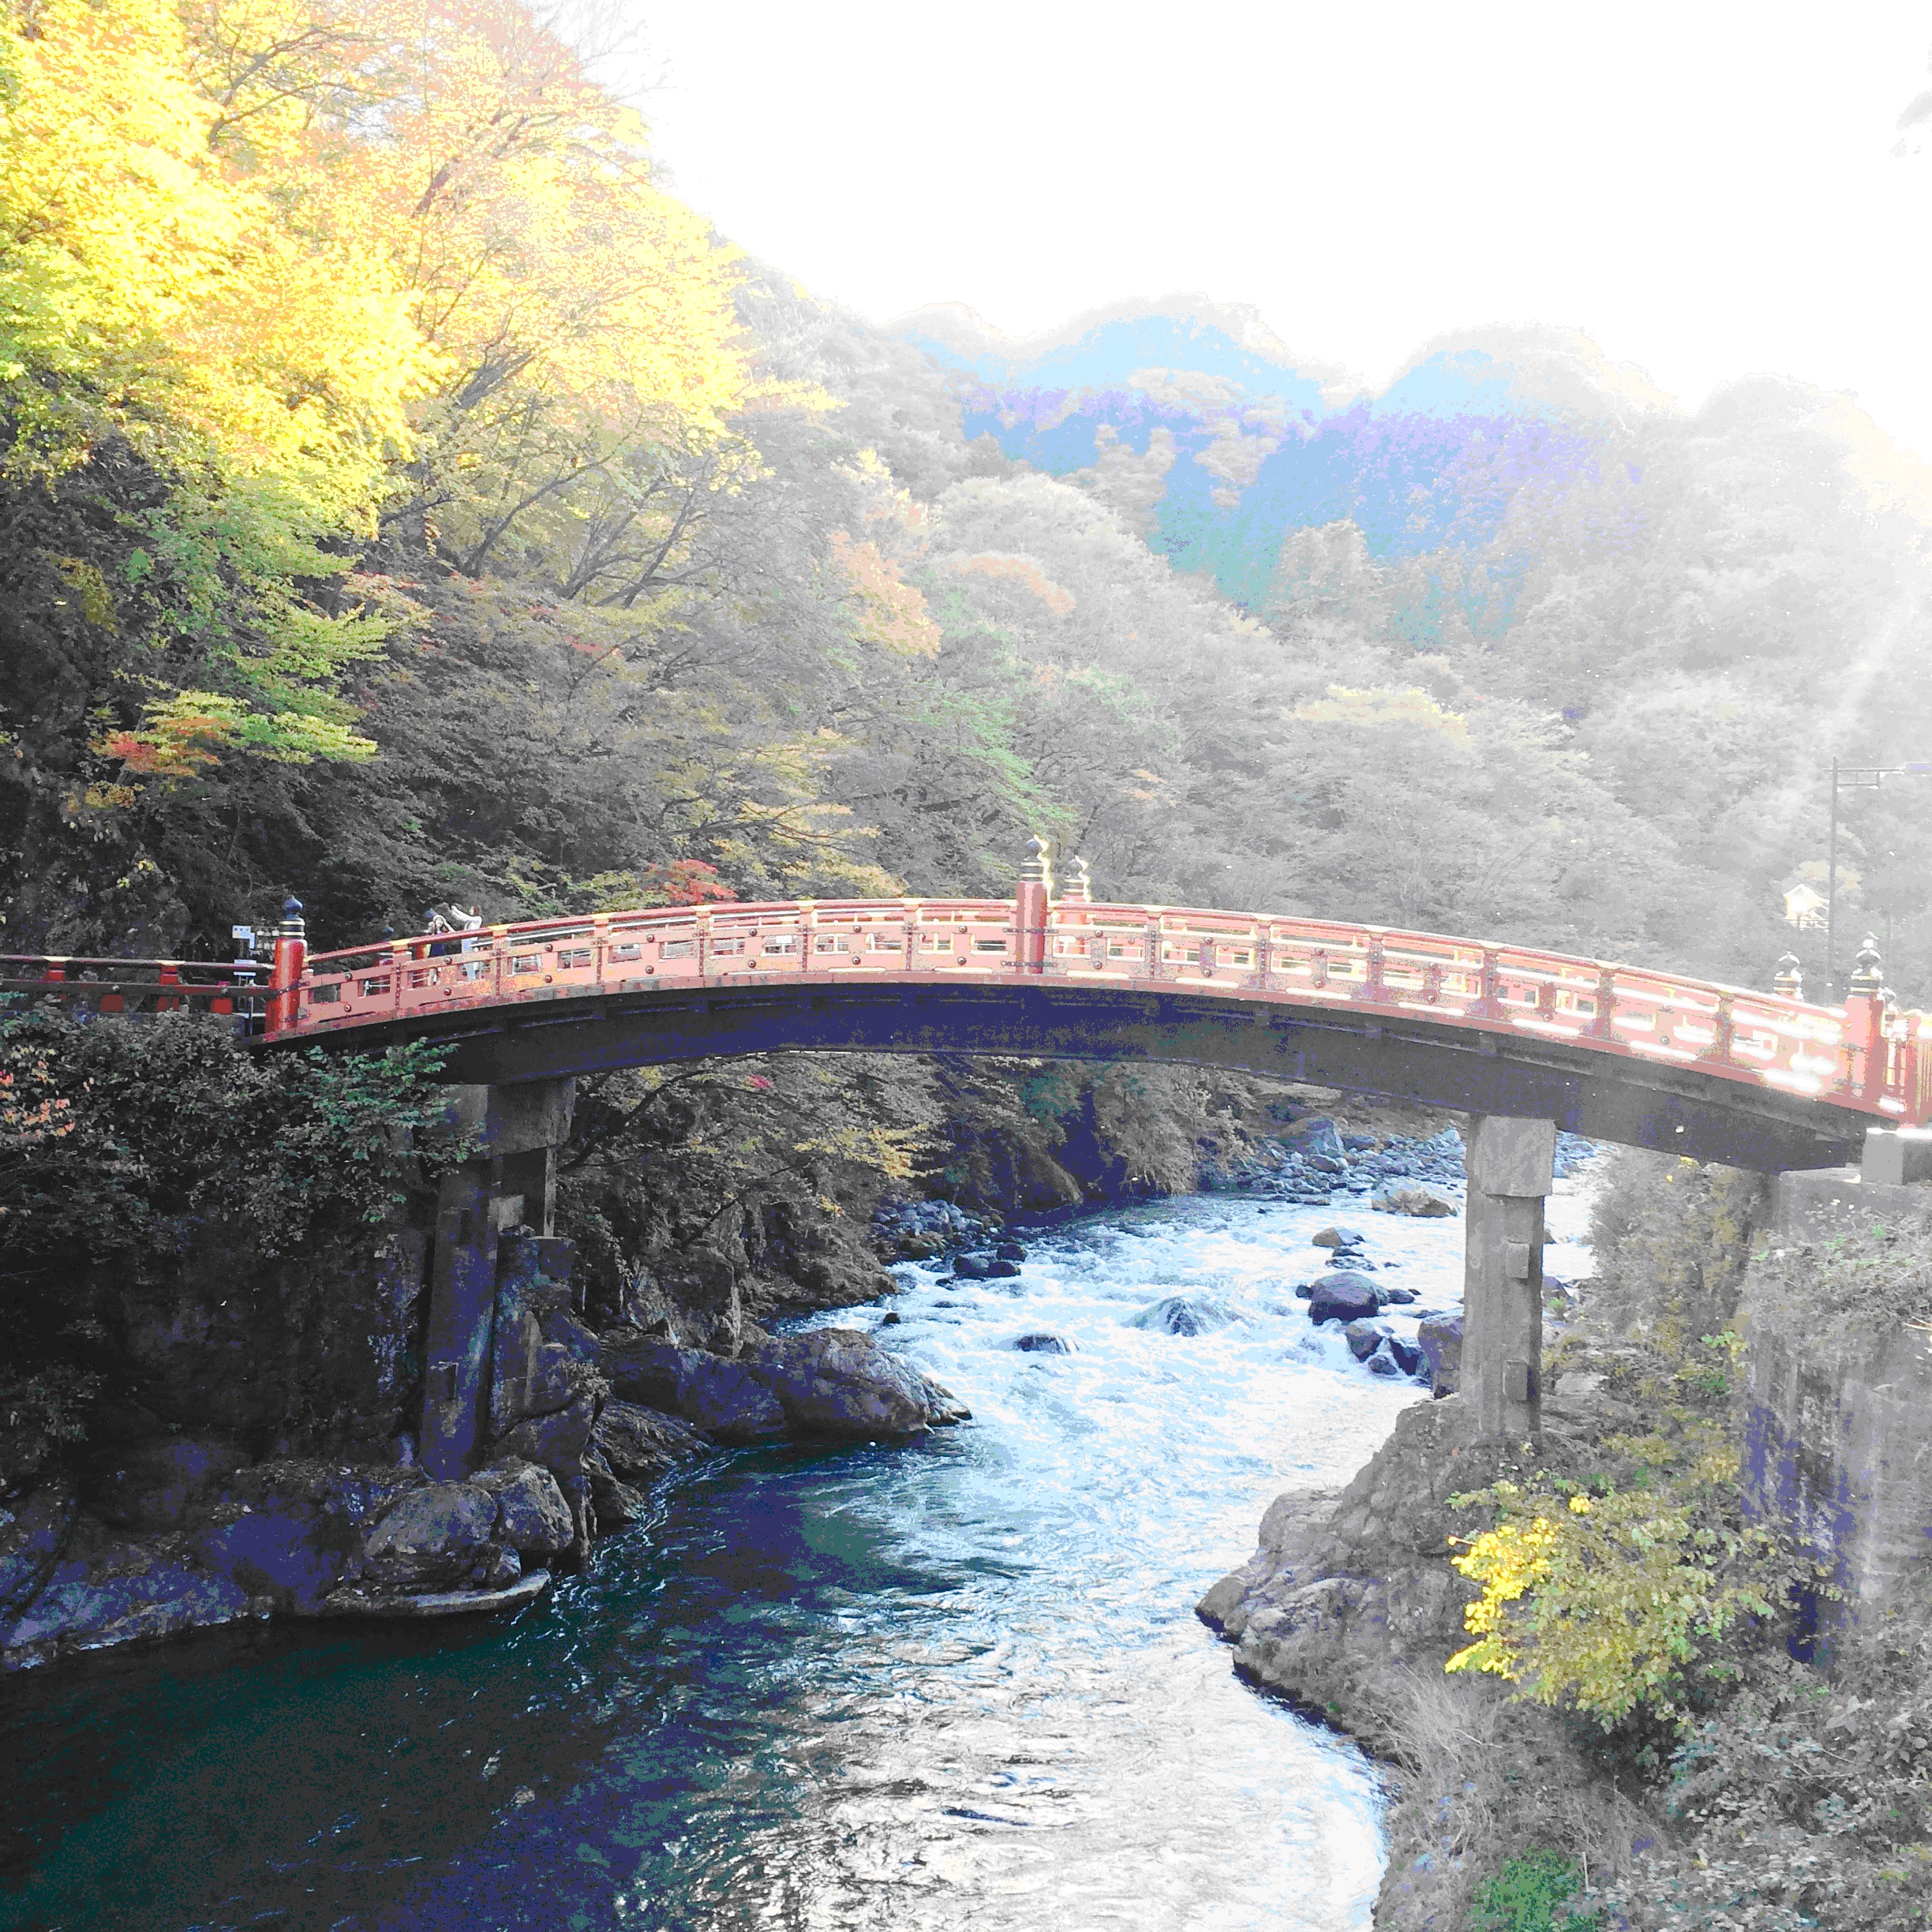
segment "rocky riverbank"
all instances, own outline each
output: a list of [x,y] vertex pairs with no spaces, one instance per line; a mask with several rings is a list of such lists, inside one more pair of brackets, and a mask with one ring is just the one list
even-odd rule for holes
[[[438,1484],[415,1466],[412,1436],[430,1244],[406,1217],[361,1268],[340,1249],[279,1265],[286,1282],[238,1293],[209,1234],[181,1271],[110,1301],[128,1367],[82,1448],[47,1480],[0,1498],[0,1655],[13,1667],[124,1642],[256,1617],[447,1612],[523,1600],[548,1575],[587,1562],[596,1537],[638,1518],[648,1484],[672,1464],[723,1447],[789,1439],[892,1440],[962,1419],[958,1405],[855,1331],[773,1332],[794,1312],[871,1301],[892,1291],[893,1261],[949,1257],[962,1277],[1017,1271],[1015,1217],[1037,1223],[1091,1203],[1193,1189],[1232,1189],[1405,1213],[1454,1213],[1461,1145],[1447,1121],[1338,1104],[1339,1095],[1155,1069],[934,1065],[882,1069],[900,1083],[872,1097],[909,1118],[915,1095],[941,1088],[958,1113],[949,1155],[916,1193],[848,1163],[814,1211],[788,1198],[698,1223],[702,1239],[676,1238],[695,1219],[661,1167],[649,1215],[633,1217],[628,1254],[579,1193],[577,1239],[508,1234],[500,1248],[488,1452],[468,1481]],[[1372,1315],[1403,1301],[1403,1290],[1376,1281],[1357,1236],[1338,1230],[1334,1247],[1308,1256],[1311,1316],[1353,1322],[1350,1342],[1378,1372],[1432,1373],[1432,1359]],[[687,1101],[687,1128],[719,1127],[736,1089]]]
[[725,1354],[626,1327],[593,1333],[572,1310],[568,1241],[514,1236],[503,1244],[490,1441],[476,1472],[462,1481],[433,1481],[415,1466],[405,1437],[398,1461],[376,1462],[308,1456],[251,1460],[233,1438],[185,1430],[149,1441],[104,1466],[44,1485],[0,1515],[0,1655],[13,1668],[132,1640],[272,1616],[443,1615],[512,1605],[540,1590],[552,1568],[580,1567],[598,1534],[630,1523],[642,1511],[639,1487],[676,1462],[721,1446],[787,1440],[895,1440],[967,1419],[949,1394],[850,1330],[826,1328],[776,1338],[740,1317],[734,1351]]
[[[1765,1450],[1766,1387],[1803,1357],[1806,1425],[1846,1404],[1824,1365],[1890,1346],[1901,1324],[1927,1319],[1932,1240],[1923,1224],[1870,1226],[1817,1244],[1768,1226],[1768,1193],[1757,1176],[1623,1151],[1612,1156],[1592,1214],[1596,1275],[1552,1299],[1542,1439],[1534,1445],[1478,1441],[1457,1397],[1414,1405],[1343,1489],[1289,1492],[1266,1512],[1254,1556],[1207,1593],[1197,1612],[1228,1641],[1240,1676],[1357,1738],[1385,1766],[1389,1853],[1373,1920],[1380,1932],[1462,1932],[1467,1924],[1562,1924],[1558,1917],[1480,1916],[1485,1901],[1569,1899],[1599,1932],[1658,1932],[1673,1926],[1874,1932],[1923,1924],[1932,1887],[1926,1775],[1932,1621],[1924,1562],[1862,1572],[1843,1535],[1852,1489],[1829,1460],[1856,1455],[1849,1428],[1822,1428],[1801,1473],[1836,1486],[1834,1510],[1786,1508],[1781,1519],[1838,1574],[1843,1596],[1770,1585],[1773,1611],[1686,1631],[1670,1716],[1642,1705],[1614,1722],[1574,1708],[1568,1695],[1547,1708],[1493,1678],[1444,1675],[1443,1663],[1468,1642],[1464,1610],[1476,1591],[1450,1559],[1497,1519],[1494,1506],[1464,1500],[1503,1479],[1548,1492],[1642,1498],[1639,1526],[1669,1548],[1674,1516],[1703,1509],[1713,1552],[1765,1515],[1775,1472]],[[1767,1577],[1803,1576],[1801,1552],[1765,1556]],[[1669,1592],[1700,1588],[1694,1568],[1668,1575]],[[1881,1473],[1906,1480],[1897,1452]]]

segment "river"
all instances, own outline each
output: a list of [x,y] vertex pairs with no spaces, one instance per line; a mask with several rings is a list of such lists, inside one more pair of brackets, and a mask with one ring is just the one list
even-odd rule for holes
[[[908,1447],[721,1455],[661,1484],[651,1518],[600,1545],[595,1566],[512,1620],[388,1627],[307,1624],[223,1631],[20,1676],[0,1690],[0,1742],[10,1792],[0,1827],[0,1924],[62,1932],[279,1926],[299,1932],[406,1928],[947,1932],[1195,1932],[1366,1927],[1380,1868],[1380,1790],[1354,1747],[1243,1687],[1191,1607],[1209,1582],[1249,1554],[1262,1509],[1281,1489],[1345,1481],[1421,1391],[1368,1374],[1291,1294],[1321,1263],[1309,1235],[1335,1220],[1365,1233],[1370,1258],[1422,1297],[1410,1318],[1458,1298],[1462,1224],[1212,1195],[1109,1212],[1034,1235],[1017,1279],[969,1282],[907,1267],[891,1303],[826,1318],[871,1326],[963,1397],[975,1420]],[[1135,1319],[1170,1295],[1188,1297],[1206,1331],[1180,1335]],[[1583,1201],[1572,1182],[1551,1204],[1555,1229],[1580,1234]],[[1039,1333],[1070,1344],[1065,1354],[1016,1349]],[[1582,1255],[1556,1249],[1552,1272],[1584,1272]]]

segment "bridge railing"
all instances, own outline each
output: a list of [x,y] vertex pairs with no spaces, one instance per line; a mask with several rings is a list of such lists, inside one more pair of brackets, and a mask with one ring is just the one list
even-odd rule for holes
[[70,956],[0,956],[0,1011],[47,1003],[111,1014],[148,1014],[185,1010],[240,1016],[260,1013],[267,998],[268,968],[246,962],[135,960]]
[[48,998],[114,1013],[195,1008],[242,1015],[264,1012],[269,1037],[320,1036],[376,1023],[424,1020],[466,1010],[682,987],[767,985],[806,981],[1017,983],[1032,979],[1154,986],[1316,1009],[1342,1007],[1581,1045],[1599,1052],[1732,1078],[1917,1125],[1932,1118],[1932,1020],[1893,1007],[1866,972],[1841,1008],[1539,949],[1347,923],[1144,904],[1096,903],[1073,895],[1045,907],[1005,899],[825,900],[657,908],[429,934],[304,958],[299,920],[282,928],[272,983],[256,983],[249,964],[0,957],[0,997],[12,1004]]
[[1356,1007],[1572,1042],[1623,1057],[1714,1073],[1915,1122],[1932,1113],[1932,1054],[1922,1050],[1928,1023],[1855,996],[1840,1009],[1578,957],[1437,934],[1340,923],[1150,905],[1061,901],[1046,912],[1038,958],[1029,958],[1014,901],[906,899],[736,904],[601,914],[410,938],[311,957],[278,1032],[317,1032],[480,1007],[702,984],[728,987],[813,979],[1012,981],[1024,975],[1274,998],[1298,1005]]
[[428,935],[309,957],[300,983],[292,1021],[296,1028],[320,1031],[482,1005],[598,994],[630,994],[681,985],[761,983],[836,974],[843,978],[919,974],[946,978],[1012,972],[1017,955],[1013,903],[1004,900],[823,900],[660,908],[492,927],[467,933]]
[[1625,965],[1534,949],[1376,927],[1138,905],[1076,903],[1057,904],[1048,915],[1044,973],[1064,979],[1163,983],[1214,992],[1285,996],[1297,1003],[1366,1007],[1579,1043],[1624,1057],[1715,1072],[1918,1122],[1932,1109],[1932,1053],[1923,1050],[1930,1023],[1856,994],[1840,1009]]

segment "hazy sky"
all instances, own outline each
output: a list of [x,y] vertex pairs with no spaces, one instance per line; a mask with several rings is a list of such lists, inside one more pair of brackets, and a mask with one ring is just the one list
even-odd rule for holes
[[1501,320],[1572,324],[1691,405],[1727,378],[1769,369],[1850,391],[1902,443],[1932,458],[1932,154],[1893,158],[1896,115],[1926,85],[1932,6],[1864,0],[1840,6],[1679,0],[1674,4],[1376,4],[1374,0],[1159,6],[1071,0],[628,0],[647,43],[636,71],[661,80],[639,98],[680,191],[735,239],[821,293],[878,320],[932,301],[964,301],[1008,332],[1037,331],[1118,298],[1185,290],[1255,307],[1297,352],[1383,384],[1432,335]]

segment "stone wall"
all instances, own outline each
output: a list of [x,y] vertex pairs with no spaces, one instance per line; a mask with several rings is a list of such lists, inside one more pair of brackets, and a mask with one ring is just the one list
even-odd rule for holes
[[1923,1589],[1932,1547],[1932,1333],[1910,1319],[1909,1304],[1874,1290],[1901,1273],[1908,1282],[1932,1215],[1932,1200],[1923,1186],[1871,1185],[1850,1171],[1781,1175],[1774,1187],[1772,1243],[1747,1275],[1737,1322],[1746,1339],[1745,1492],[1749,1506],[1763,1518],[1782,1523],[1827,1567],[1857,1612],[1882,1606],[1903,1590]]

